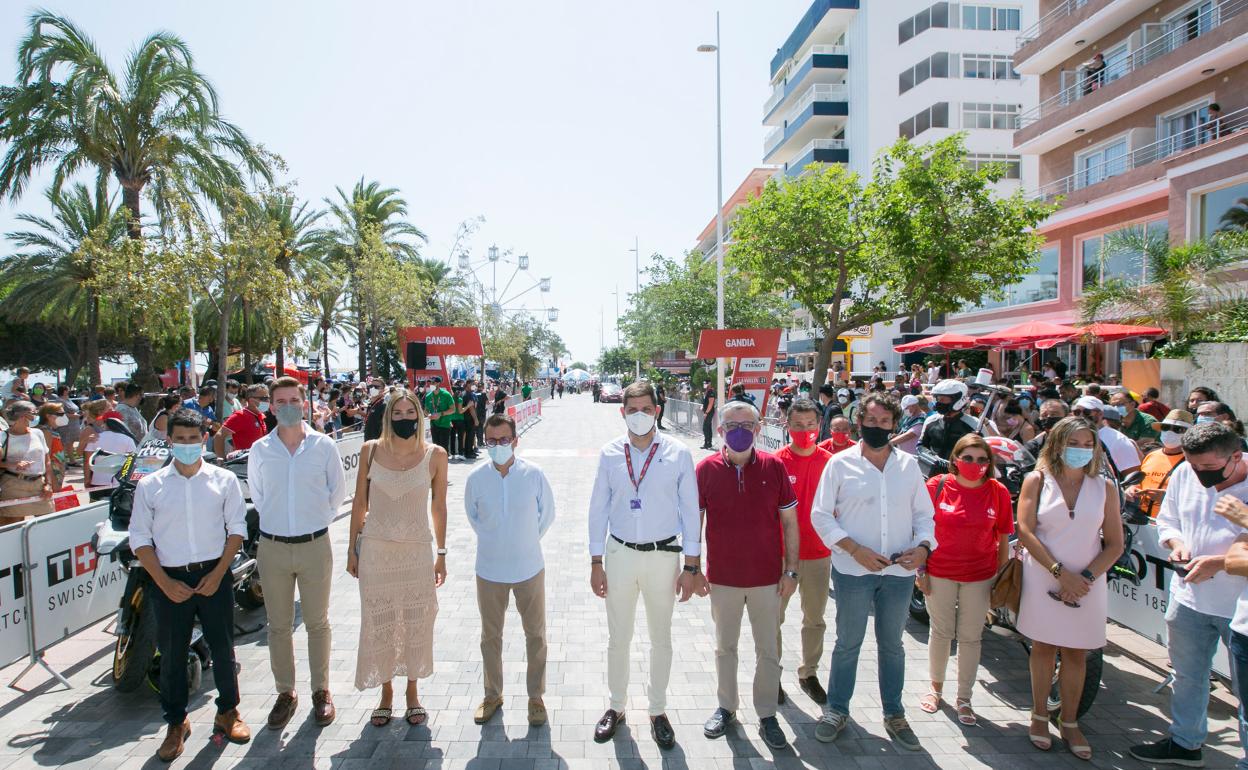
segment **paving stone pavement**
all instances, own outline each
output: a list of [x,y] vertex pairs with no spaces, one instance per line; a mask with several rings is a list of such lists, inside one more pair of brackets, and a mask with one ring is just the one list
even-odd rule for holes
[[[795,603],[785,624],[784,685],[790,696],[778,715],[793,747],[774,753],[757,738],[757,719],[746,707],[726,738],[709,742],[700,727],[715,707],[714,647],[709,604],[704,598],[678,605],[672,626],[676,651],[668,701],[679,744],[672,752],[660,752],[648,733],[643,689],[646,668],[644,612],[640,611],[634,644],[628,724],[605,746],[592,741],[593,724],[606,707],[606,612],[588,588],[586,510],[599,446],[624,430],[617,408],[578,394],[546,403],[544,419],[523,435],[518,452],[545,468],[558,499],[558,518],[545,540],[548,616],[548,727],[529,729],[525,718],[524,641],[515,611],[508,617],[505,640],[506,705],[488,726],[474,726],[471,715],[482,695],[478,618],[473,581],[474,538],[462,508],[463,486],[470,464],[451,464],[448,582],[439,590],[434,676],[420,682],[421,703],[431,712],[427,726],[409,727],[400,720],[381,730],[366,723],[378,693],[352,690],[360,611],[356,581],[345,573],[346,519],[332,526],[337,573],[330,605],[333,630],[332,689],[339,716],[331,727],[318,730],[309,716],[308,669],[300,665],[300,710],[282,733],[262,728],[274,697],[263,630],[237,639],[243,717],[256,729],[250,745],[217,747],[207,740],[214,711],[210,691],[197,693],[192,702],[193,735],[176,767],[309,768],[450,768],[537,770],[571,768],[852,768],[1020,768],[1087,767],[1057,743],[1048,754],[1035,750],[1027,740],[1029,680],[1025,654],[1018,642],[987,633],[975,699],[980,725],[961,727],[948,709],[930,717],[913,705],[927,689],[926,628],[911,621],[907,629],[906,706],[924,751],[902,752],[889,743],[880,721],[874,643],[870,633],[863,649],[851,728],[830,746],[813,739],[819,708],[797,689],[796,676],[800,614]],[[109,687],[110,640],[102,624],[49,651],[48,658],[75,686],[67,691],[37,671],[0,693],[0,768],[141,768],[164,766],[154,758],[163,727],[154,693],[119,694]],[[1125,752],[1130,745],[1164,735],[1169,691],[1153,694],[1162,675],[1111,648],[1107,651],[1105,683],[1092,710],[1081,723],[1096,753],[1093,767],[1143,768]],[[1207,767],[1232,767],[1239,751],[1230,699],[1220,684],[1211,707]],[[742,640],[741,692],[749,693],[752,642],[746,623]],[[296,656],[303,660],[307,637],[296,629]],[[825,678],[834,633],[830,631],[820,677]],[[685,438],[698,458],[700,437]],[[19,666],[0,672],[10,682]],[[263,620],[263,611],[242,622]]]

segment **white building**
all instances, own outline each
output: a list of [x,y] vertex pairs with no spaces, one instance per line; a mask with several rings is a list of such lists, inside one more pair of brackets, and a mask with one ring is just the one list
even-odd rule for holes
[[[811,163],[841,163],[867,177],[876,156],[903,135],[920,142],[938,140],[958,131],[967,131],[966,144],[973,162],[1000,161],[1010,167],[1009,177],[997,185],[1003,194],[1036,186],[1037,160],[1021,156],[1014,148],[1013,131],[1017,116],[1038,104],[1038,86],[1032,79],[1022,80],[1011,65],[1020,31],[1036,22],[1038,0],[1018,0],[987,3],[956,3],[922,0],[815,0],[769,64],[773,93],[763,107],[763,124],[770,128],[764,141],[763,162],[777,167],[777,174],[796,177]],[[853,372],[867,372],[880,360],[894,371],[901,359],[892,349],[896,337],[939,332],[944,319],[921,316],[871,328],[837,343],[833,360],[841,359]],[[804,311],[799,312],[788,335],[788,352],[810,367],[817,344]]]

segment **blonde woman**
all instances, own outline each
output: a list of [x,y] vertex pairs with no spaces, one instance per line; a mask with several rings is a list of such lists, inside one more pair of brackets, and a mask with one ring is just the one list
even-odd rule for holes
[[1057,653],[1062,653],[1058,688],[1061,696],[1060,730],[1070,752],[1086,762],[1093,754],[1077,723],[1077,713],[1085,676],[1086,652],[1106,645],[1107,593],[1105,575],[1123,551],[1123,533],[1118,499],[1109,480],[1099,474],[1104,455],[1093,424],[1080,417],[1066,417],[1050,429],[1035,472],[1025,478],[1018,503],[1018,536],[1026,551],[1018,631],[1033,641],[1030,659],[1033,707],[1029,738],[1039,750],[1050,750],[1048,699]]
[[[362,612],[355,685],[359,691],[381,685],[380,704],[369,717],[374,726],[383,727],[391,721],[393,697],[392,679],[401,676],[407,677],[405,721],[415,726],[425,722],[428,714],[419,702],[416,681],[433,673],[433,629],[438,606],[436,590],[445,580],[446,499],[448,458],[444,449],[424,442],[424,416],[416,396],[406,389],[397,391],[387,404],[380,439],[364,443],[351,517],[347,571],[359,579]],[[437,540],[436,561],[430,546]]]

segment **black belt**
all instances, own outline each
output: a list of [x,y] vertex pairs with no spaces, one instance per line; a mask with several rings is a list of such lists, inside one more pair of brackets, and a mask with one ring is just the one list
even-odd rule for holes
[[191,573],[215,567],[220,562],[220,556],[216,559],[192,563],[183,566],[163,567],[163,570],[167,573]]
[[261,531],[260,536],[264,538],[283,543],[302,543],[312,541],[324,535],[329,531],[327,527],[312,533],[303,535],[289,536],[275,535]]
[[672,552],[679,553],[683,550],[681,546],[674,544],[677,539],[676,535],[660,541],[645,543],[632,543],[625,541],[614,535],[611,537],[626,547],[641,552],[659,551],[664,552]]
[[25,481],[34,481],[44,478],[42,475],[27,475],[5,470],[3,473]]

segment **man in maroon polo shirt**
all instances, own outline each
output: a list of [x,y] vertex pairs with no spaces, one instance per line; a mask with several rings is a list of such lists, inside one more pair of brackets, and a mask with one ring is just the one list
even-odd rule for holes
[[695,467],[699,497],[704,522],[712,612],[716,633],[716,660],[719,706],[703,728],[708,739],[723,736],[739,705],[737,680],[739,635],[743,611],[748,611],[756,652],[756,665],[753,683],[753,703],[760,720],[759,733],[767,745],[776,751],[789,745],[776,717],[778,692],[780,687],[779,632],[782,602],[794,593],[797,585],[800,537],[796,513],[797,499],[784,464],[773,455],[753,450],[753,441],[761,426],[758,410],[749,402],[733,401],[722,410],[719,431],[725,443],[722,451],[705,458]]

